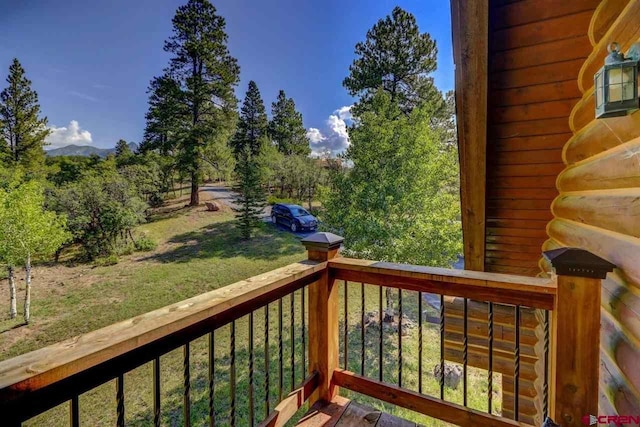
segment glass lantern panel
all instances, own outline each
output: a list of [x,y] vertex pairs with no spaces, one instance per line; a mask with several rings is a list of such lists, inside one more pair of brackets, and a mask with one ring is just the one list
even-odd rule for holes
[[596,75],[596,80],[595,84],[596,88],[596,106],[599,107],[603,102],[603,74],[604,73],[600,72]]
[[607,97],[607,102],[620,102],[622,99],[622,73],[620,67],[613,67],[605,70],[608,78]]
[[634,80],[634,71],[633,67],[624,67],[622,70],[622,100],[630,100],[634,98],[634,86],[636,83]]

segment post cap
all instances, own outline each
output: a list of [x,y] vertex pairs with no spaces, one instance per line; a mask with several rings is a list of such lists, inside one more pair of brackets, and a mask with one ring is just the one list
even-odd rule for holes
[[327,252],[331,250],[339,248],[344,241],[343,237],[337,235],[329,232],[319,232],[305,238],[300,241],[305,247],[308,251],[310,250],[322,252]]
[[608,261],[597,256],[583,249],[565,247],[543,252],[543,256],[550,262],[558,275],[572,276],[605,279],[607,272],[611,272],[616,266]]

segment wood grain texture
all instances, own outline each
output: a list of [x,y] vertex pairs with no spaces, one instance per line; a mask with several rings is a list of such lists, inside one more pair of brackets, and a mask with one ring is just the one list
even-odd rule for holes
[[590,123],[581,128],[568,142],[564,147],[563,152],[563,161],[570,165],[613,148],[630,140],[640,136],[640,111],[626,116],[611,118],[604,120],[595,120],[595,115]]
[[640,175],[638,166],[640,159],[640,136],[632,140],[574,164],[563,171],[559,176],[557,182],[558,187],[561,192],[594,190],[628,188],[640,187]]
[[482,270],[484,266],[485,181],[486,169],[485,157],[486,153],[487,81],[488,21],[488,0],[469,2],[462,0],[452,0],[451,6],[453,33],[453,45],[455,68],[456,104],[458,141],[461,177],[462,224],[463,230],[465,265],[467,269]]
[[255,301],[286,288],[291,285],[302,286],[316,277],[319,272],[326,270],[326,263],[301,262],[271,271],[233,284],[106,327],[11,359],[0,362],[0,400],[6,403],[26,393],[40,389],[151,343],[205,321],[211,320],[210,330],[214,327],[216,317],[234,311],[238,317],[243,316],[242,305],[251,301]]
[[460,270],[447,269],[380,262],[347,258],[337,258],[329,262],[329,266],[332,276],[339,279],[440,294],[444,295],[465,297],[482,301],[490,301],[514,304],[515,303],[538,308],[551,308],[555,287],[553,281],[545,279]]
[[597,6],[600,0],[576,0],[569,2],[558,2],[555,0],[528,0],[524,1],[519,1],[496,8],[494,16],[495,23],[493,27],[497,29],[521,25],[535,22],[548,20],[585,11],[593,11]]
[[596,46],[612,25],[629,2],[629,0],[602,0],[594,12],[589,26],[588,33],[589,39],[592,45]]
[[273,412],[264,420],[259,425],[259,427],[280,427],[285,425],[305,403],[316,389],[318,385],[318,374],[313,371],[296,389],[291,392],[275,407]]
[[556,217],[590,225],[634,237],[640,238],[640,187],[633,188],[574,192],[565,192],[554,201],[552,211]]
[[529,425],[478,411],[428,396],[366,378],[348,371],[337,369],[333,376],[336,385],[367,395],[386,402],[390,403],[451,423],[461,426],[525,426]]
[[552,364],[552,387],[551,412],[556,420],[564,426],[580,426],[582,415],[598,413],[598,376],[594,374],[598,372],[600,359],[599,354],[601,285],[599,279],[558,276],[558,298],[551,316],[552,333],[551,338],[553,351]]
[[640,0],[630,0],[626,6],[620,13],[597,44],[590,53],[588,57],[580,71],[578,78],[578,86],[583,93],[593,86],[593,77],[599,69],[603,66],[605,58],[608,53],[608,46],[614,41],[619,43],[622,52],[626,52],[631,45],[640,39],[640,25],[638,25],[638,16],[640,16]]

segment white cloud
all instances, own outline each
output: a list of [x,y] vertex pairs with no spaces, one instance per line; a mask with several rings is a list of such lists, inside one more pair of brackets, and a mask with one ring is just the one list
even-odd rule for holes
[[76,97],[93,102],[97,102],[100,100],[99,99],[90,95],[80,92],[74,91],[70,91],[69,94]]
[[311,143],[312,155],[320,155],[329,153],[334,155],[343,152],[349,145],[349,139],[347,129],[348,124],[352,123],[351,106],[343,106],[332,113],[326,121],[326,129],[322,131],[316,128],[308,128],[307,135]]
[[81,129],[78,122],[72,119],[67,127],[60,127],[52,126],[48,129],[52,130],[46,139],[48,144],[47,149],[56,148],[72,144],[79,145],[84,145],[92,143],[92,137],[89,131]]

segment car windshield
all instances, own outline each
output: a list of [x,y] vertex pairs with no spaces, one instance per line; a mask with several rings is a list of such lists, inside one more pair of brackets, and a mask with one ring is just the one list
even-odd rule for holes
[[300,217],[310,215],[307,211],[301,208],[291,208],[291,210],[294,216],[296,217]]

